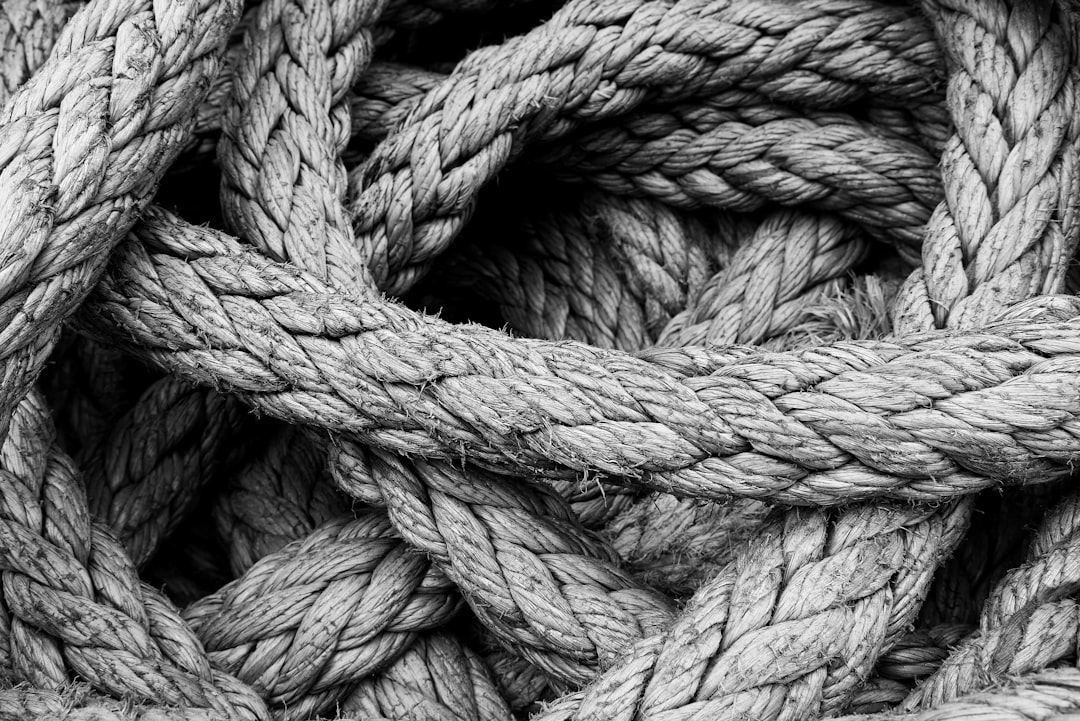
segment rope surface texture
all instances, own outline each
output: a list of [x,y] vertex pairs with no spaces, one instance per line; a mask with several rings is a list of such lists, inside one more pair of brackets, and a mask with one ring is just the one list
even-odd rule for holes
[[1080,449],[1080,5],[1064,0],[10,0],[0,13],[0,720],[391,721],[1042,720],[1080,716],[1080,495],[1071,490]]

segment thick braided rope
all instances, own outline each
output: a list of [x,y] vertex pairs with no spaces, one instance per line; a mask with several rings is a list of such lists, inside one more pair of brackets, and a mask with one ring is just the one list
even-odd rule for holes
[[681,208],[712,207],[751,212],[769,203],[833,211],[880,237],[893,239],[911,258],[917,258],[924,226],[942,195],[935,158],[917,145],[888,136],[844,113],[801,114],[744,92],[730,92],[715,95],[703,103],[686,104],[654,113],[644,112],[582,134],[575,141],[537,152],[537,159],[558,168],[554,176],[562,180],[591,183],[617,195],[654,197]]
[[1035,671],[1067,658],[1075,658],[1077,645],[1080,641],[1080,608],[1072,598],[1080,581],[1080,497],[1074,493],[1048,512],[1033,540],[1028,560],[1005,575],[989,594],[979,619],[979,629],[964,640],[943,663],[940,669],[904,701],[908,709],[938,704],[992,685],[1005,675]]
[[[651,345],[673,314],[703,287],[711,272],[725,266],[733,245],[749,231],[749,223],[737,216],[715,213],[700,217],[681,214],[649,199],[625,199],[605,193],[558,194],[553,188],[544,207],[513,207],[491,219],[492,228],[480,227],[476,242],[462,242],[446,259],[439,286],[470,293],[498,305],[503,319],[520,334],[538,338],[572,339],[600,347],[634,351]],[[518,239],[515,243],[506,243],[505,235]],[[484,227],[486,220],[480,216],[475,223]],[[517,222],[508,233],[507,224]]]
[[0,665],[17,679],[41,688],[57,688],[74,673],[108,693],[155,703],[209,708],[234,718],[268,719],[267,709],[248,687],[211,668],[201,645],[163,596],[139,581],[134,568],[115,539],[101,527],[91,524],[84,494],[71,461],[54,444],[49,416],[38,395],[32,394],[18,406],[7,440],[0,452],[0,467],[7,489],[0,530],[5,645]]
[[[283,426],[269,445],[269,452],[252,462],[229,486],[214,509],[220,531],[227,536],[233,570],[241,576],[260,558],[275,553],[290,542],[302,540],[334,515],[341,516],[345,502],[322,477],[324,451],[308,435],[293,427]],[[452,636],[441,631],[422,635],[389,667],[363,678],[337,703],[338,713],[363,718],[377,716],[397,719],[444,718],[451,714],[477,721],[502,721],[511,717],[481,660]]]
[[[1046,2],[1010,5],[1003,0],[988,4],[961,2],[926,3],[926,8],[940,32],[955,69],[949,82],[948,100],[957,132],[946,148],[941,167],[947,197],[931,218],[921,269],[912,274],[896,302],[897,329],[901,332],[937,327],[980,326],[1006,306],[1034,295],[1059,292],[1064,279],[1064,268],[1077,243],[1076,198],[1080,192],[1077,143],[1080,136],[1080,115],[1076,111],[1080,73],[1072,62],[1066,29]],[[987,17],[1010,17],[1006,25],[987,25]],[[1025,45],[1007,31],[1024,27]]]
[[[382,140],[404,122],[409,113],[422,101],[423,95],[445,80],[445,75],[426,69],[400,63],[376,61],[354,87],[349,100],[353,120],[351,145],[354,154]],[[869,96],[858,106],[844,108],[844,112],[852,112],[875,128],[879,134],[884,133],[924,146],[934,157],[939,157],[951,132],[951,122],[943,102],[927,102],[911,107],[898,107],[885,103],[876,102],[877,98]],[[690,103],[713,105],[711,98],[696,98],[686,102],[686,109],[678,105],[670,110],[674,113],[687,114]],[[559,145],[552,148],[540,146],[536,154],[542,158],[553,149],[558,153]],[[576,134],[562,140],[567,143],[576,143]],[[755,101],[746,105],[764,104],[759,94]],[[817,93],[803,85],[807,97]]]
[[797,352],[753,355],[733,364],[726,353],[668,350],[664,354],[699,370],[698,377],[676,375],[657,363],[575,344],[516,339],[476,326],[452,326],[381,300],[358,301],[342,297],[309,275],[266,261],[226,236],[155,211],[149,214],[101,284],[84,320],[138,355],[193,380],[236,392],[264,412],[284,419],[352,433],[386,450],[446,457],[460,454],[510,470],[551,468],[553,462],[571,470],[608,472],[654,488],[704,497],[756,497],[786,503],[848,503],[859,498],[892,496],[928,500],[954,497],[1003,481],[1013,483],[1061,476],[1080,450],[1080,441],[1072,435],[1080,377],[1069,354],[1080,340],[1075,322],[1011,321],[987,328],[988,333],[918,335],[898,340],[840,344]]
[[283,425],[268,439],[266,452],[253,459],[242,469],[231,477],[214,502],[213,513],[215,524],[228,552],[229,565],[236,576],[242,575],[260,558],[279,550],[289,542],[300,539],[318,526],[347,512],[348,504],[330,482],[325,471],[325,449],[302,430]]
[[837,721],[948,721],[961,718],[967,721],[1046,721],[1071,719],[1080,709],[1080,671],[1071,668],[1039,670],[1029,674],[1011,676],[995,687],[940,704],[925,710],[908,713],[887,712],[838,717]]
[[[746,0],[600,2],[576,0],[565,5],[549,22],[505,45],[479,50],[460,63],[445,82],[425,96],[404,125],[378,145],[366,163],[352,173],[354,224],[359,238],[374,251],[371,269],[378,285],[398,295],[415,283],[428,263],[446,247],[468,219],[480,189],[530,141],[560,138],[583,122],[621,116],[646,101],[675,102],[736,87],[755,90],[772,99],[836,106],[870,92],[902,103],[926,101],[932,94],[927,80],[937,73],[936,49],[921,20],[907,11],[870,3],[824,2],[806,7]],[[793,71],[822,81],[812,95],[782,79]],[[692,50],[680,38],[696,37]]]
[[332,708],[365,676],[379,671],[413,644],[417,632],[441,626],[455,614],[460,604],[452,583],[428,561],[395,536],[384,514],[369,513],[327,522],[308,535],[259,560],[242,577],[185,609],[184,617],[205,644],[212,664],[248,681],[270,703],[276,719],[301,720]]
[[[559,671],[561,676],[580,682],[591,678],[602,654],[613,655],[624,648],[630,639],[639,637],[650,629],[651,616],[658,616],[663,623],[669,620],[671,613],[664,600],[644,593],[637,593],[636,585],[627,578],[619,576],[613,567],[604,567],[579,551],[580,545],[571,533],[559,527],[543,528],[542,536],[554,536],[563,544],[561,548],[556,544],[548,544],[538,550],[551,554],[558,548],[569,558],[568,551],[581,557],[582,572],[578,576],[588,576],[590,570],[596,579],[591,586],[601,590],[588,599],[588,605],[578,600],[576,607],[566,607],[566,600],[577,600],[572,591],[582,582],[577,578],[560,580],[568,589],[557,588],[554,584],[538,587],[535,598],[542,601],[547,599],[541,591],[548,591],[547,597],[562,602],[565,609],[549,602],[541,605],[541,612],[526,617],[521,608],[532,610],[530,604],[525,601],[516,603],[507,586],[500,595],[494,611],[487,611],[494,594],[481,583],[466,584],[475,568],[468,567],[465,573],[454,573],[458,568],[445,553],[437,557],[441,565],[459,585],[469,590],[479,587],[484,591],[479,602],[474,601],[475,593],[465,593],[476,609],[485,609],[486,617],[495,629],[500,630],[512,625],[517,627],[519,638],[504,632],[506,637],[521,643],[521,630],[525,631],[525,645],[528,651],[538,647],[543,649],[541,659],[546,660],[548,655],[555,655],[555,660],[548,663],[550,667]],[[328,249],[325,263],[312,246],[313,235],[310,231],[311,219],[301,217],[294,230],[297,235],[293,242],[285,241],[285,245],[290,247],[285,252],[269,243],[273,255],[294,257],[298,264],[348,290],[359,280],[356,273],[347,269],[363,267],[364,259],[351,241],[339,243],[336,249]],[[311,87],[289,88],[295,94],[310,95],[319,91],[333,99],[339,99],[347,87],[352,84],[353,75],[346,69],[339,73],[309,73]],[[593,639],[581,625],[578,615],[606,612],[612,613],[623,624],[632,628],[628,633],[620,627],[614,632]],[[257,26],[253,47],[248,51],[253,61],[269,66],[273,56],[269,49],[259,47],[260,31],[272,39],[274,23],[285,27],[286,15],[270,20],[275,6],[265,5],[266,15]],[[283,125],[282,140],[288,144],[303,145],[327,139],[316,128],[300,122],[292,123],[285,121]],[[258,245],[267,246],[266,235],[260,216],[240,211],[235,213],[234,222],[251,237],[263,236]],[[343,195],[327,187],[317,186],[310,191],[320,197],[319,205],[325,214],[345,218],[344,206],[333,201]],[[488,553],[497,568],[506,579],[505,586],[527,580],[530,569],[499,561],[495,553]],[[570,623],[577,633],[574,637],[555,645],[554,654],[547,647],[552,645],[545,636],[552,623]],[[223,168],[227,177],[233,174],[243,175],[243,154],[236,156],[229,153],[227,144],[221,156]],[[291,177],[265,177],[252,181],[251,187],[295,187]],[[325,142],[326,161],[323,165],[332,167],[337,155],[344,147],[347,138],[338,133],[334,144]],[[235,90],[234,102],[241,107],[259,108],[265,103],[253,95],[245,97],[243,91]],[[408,540],[430,552],[415,531],[415,523],[397,523],[399,531],[406,534]],[[319,37],[318,23],[309,23],[294,32],[303,37],[309,37],[313,44]],[[536,549],[527,549],[534,552],[526,557],[548,573]],[[248,83],[244,77],[246,65],[242,64],[237,72],[236,88]],[[279,698],[271,691],[269,696],[274,702],[284,704],[297,704],[297,698]],[[347,117],[338,112],[336,127],[347,131],[349,125]],[[328,89],[330,77],[345,74],[345,82]],[[271,171],[281,163],[264,156],[261,161]],[[462,482],[462,474],[447,466],[445,470],[456,480],[459,486]],[[303,166],[295,184],[297,190],[306,184]],[[382,8],[376,3],[370,8],[371,16],[365,20],[370,23]],[[451,549],[458,552],[462,543],[470,540],[458,534],[455,538],[459,543]],[[597,608],[597,596],[601,600],[608,599],[609,609]],[[311,204],[298,198],[294,195],[292,202],[293,207]],[[499,518],[493,530],[509,527],[505,520]],[[498,512],[500,507],[489,502],[483,510]],[[245,129],[251,122],[251,117],[237,119],[238,127],[243,119]],[[422,486],[416,485],[408,490],[422,493]],[[518,515],[527,515],[531,509],[526,505]],[[283,47],[302,44],[299,39],[292,43],[286,42]],[[500,549],[500,556],[510,554],[508,549]],[[553,611],[557,613],[555,619],[545,618]],[[345,174],[342,170],[339,180],[342,187]],[[433,517],[429,529],[437,529]],[[347,114],[347,106],[339,105],[341,111]],[[387,496],[391,493],[380,478]],[[274,91],[280,94],[277,84],[273,84]],[[400,479],[395,479],[398,487],[404,482]],[[353,28],[359,28],[362,24],[359,20]],[[509,609],[517,610],[517,614],[509,614]],[[418,509],[424,510],[422,498]],[[514,540],[521,545],[519,537],[506,540]],[[230,201],[230,194],[226,192],[226,202]],[[509,570],[515,571],[517,575],[511,577]],[[281,58],[286,59],[290,55],[282,53]],[[281,107],[288,108],[288,103],[282,102]],[[334,260],[330,257],[332,253],[338,253]],[[559,570],[554,562],[551,570]],[[569,664],[565,659],[568,655],[572,659]],[[514,509],[502,516],[509,517]],[[613,642],[607,636],[617,636]],[[463,504],[458,510],[469,508]],[[264,44],[272,44],[268,38]],[[467,553],[457,557],[468,557]],[[272,140],[268,147],[275,145]]]
[[408,721],[446,720],[479,721],[510,721],[514,716],[502,698],[481,658],[452,635],[445,633],[433,633],[422,636],[388,668],[361,681],[340,704],[339,714],[360,719],[383,717]]
[[865,679],[882,647],[892,645],[905,632],[929,579],[922,566],[939,562],[942,554],[963,533],[967,514],[925,511],[920,518],[910,511],[900,524],[882,524],[883,519],[897,517],[897,506],[858,506],[831,519],[826,511],[792,511],[766,527],[725,571],[701,587],[669,631],[641,642],[585,691],[561,698],[536,718],[541,720],[663,718],[665,713],[688,718],[811,718],[839,711]]
[[3,50],[0,63],[0,106],[4,103],[45,61],[64,24],[83,4],[80,0],[23,0],[19,2],[9,2],[0,7],[0,46]]
[[220,475],[238,449],[232,443],[245,429],[247,420],[242,406],[234,399],[172,377],[166,377],[153,384],[123,416],[116,420],[109,434],[78,459],[84,472],[90,511],[112,529],[137,567],[145,564],[197,503],[202,488]]
[[672,346],[739,343],[756,344],[789,331],[801,318],[815,287],[849,272],[866,254],[869,246],[849,225],[827,215],[817,216],[788,211],[779,211],[766,217],[750,239],[738,248],[727,265],[704,285],[683,311],[673,317],[659,337],[658,344]]
[[[835,654],[845,661],[840,665],[862,681],[869,672],[877,653],[891,645],[890,634],[873,628],[881,613],[872,607],[853,606],[848,619],[836,619],[832,623],[846,629],[852,627],[860,630],[846,642],[878,646],[861,657],[843,643],[833,649],[815,649],[812,644],[822,639],[822,633],[808,624],[785,638],[785,651],[779,652],[772,645],[770,663],[781,670],[783,685],[772,687],[772,693],[754,688],[762,683],[762,673],[747,672],[746,654],[727,677],[717,670],[715,645],[732,643],[731,634],[719,635],[713,643],[689,632],[679,638],[680,624],[695,616],[689,610],[665,639],[668,656],[649,658],[644,652],[601,677],[582,697],[568,697],[549,717],[554,718],[642,717],[658,711],[678,709],[679,713],[752,715],[747,710],[757,705],[757,715],[777,713],[780,701],[793,705],[795,717],[839,710],[849,703],[852,684],[833,686],[826,670],[822,679],[815,665]],[[917,558],[903,557],[878,562],[877,571],[887,577],[894,573],[922,579],[922,592],[899,594],[888,613],[893,622],[911,623],[918,608],[931,573],[961,536],[961,528],[949,538],[937,537],[928,544],[928,552]],[[945,517],[965,518],[971,505],[963,501],[941,512],[901,507],[879,509],[880,516],[863,524],[862,533],[872,537],[920,519],[939,524]],[[791,511],[784,522],[795,537],[812,531],[813,525]],[[721,593],[724,574],[701,588],[695,600]],[[851,563],[841,567],[842,578],[831,579],[840,589],[848,586],[855,564]],[[760,573],[762,562],[750,552],[734,561],[737,570],[745,560]],[[839,527],[858,518],[857,510],[835,515],[833,522]],[[672,677],[685,683],[685,690],[672,696]],[[626,698],[622,709],[611,710],[618,694]],[[686,627],[698,632],[705,619],[700,617]],[[723,617],[723,610],[713,608],[711,622]],[[695,665],[708,663],[700,672],[691,672]],[[1032,29],[1021,25],[1017,37]],[[767,704],[773,704],[773,712],[763,711]],[[1023,107],[1023,98],[1016,98],[1016,106]],[[782,577],[794,576],[794,568]],[[813,689],[808,693],[803,690],[803,684]]]
[[498,640],[556,679],[577,685],[587,682],[637,640],[659,631],[671,621],[674,611],[666,598],[644,587],[618,569],[614,552],[584,531],[558,496],[509,477],[500,478],[473,467],[462,473],[449,464],[406,459],[340,440],[331,456],[331,467],[340,485],[347,490],[356,477],[374,479],[380,488],[392,522],[406,540],[429,555],[459,587],[475,613]]
[[132,224],[187,135],[191,117],[207,89],[228,31],[237,17],[238,3],[228,0],[202,5],[191,0],[154,5],[144,0],[103,0],[91,3],[67,23],[45,65],[8,101],[0,115],[2,194],[7,204],[0,216],[0,257],[5,271],[0,276],[0,346],[0,425],[6,420],[41,369],[58,338],[60,323],[78,306],[101,271],[110,250]]
[[74,685],[59,692],[39,689],[17,688],[0,690],[0,721],[228,721],[226,716],[202,709],[130,704],[94,694],[86,686]]
[[357,253],[344,203],[347,186],[346,171],[339,157],[348,142],[351,123],[345,94],[371,60],[373,41],[370,29],[386,5],[384,0],[269,0],[260,5],[246,35],[239,62],[233,69],[232,95],[225,114],[218,154],[222,169],[222,205],[226,219],[239,232],[272,258],[292,260],[343,289],[370,286],[362,256]]

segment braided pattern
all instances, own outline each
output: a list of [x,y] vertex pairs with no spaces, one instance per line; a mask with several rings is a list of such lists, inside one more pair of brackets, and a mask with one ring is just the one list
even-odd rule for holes
[[345,94],[371,59],[373,44],[370,27],[377,20],[385,4],[384,0],[271,0],[260,5],[245,39],[240,61],[233,71],[232,95],[223,124],[223,136],[218,148],[223,174],[222,199],[224,214],[233,226],[272,258],[295,261],[341,288],[369,287],[366,270],[357,253],[343,202],[346,191],[346,172],[338,157],[348,142],[350,125]]
[[208,708],[237,719],[268,719],[266,708],[249,688],[211,668],[201,646],[163,596],[139,581],[136,572],[114,538],[103,529],[90,523],[86,500],[70,460],[54,444],[49,416],[36,393],[19,405],[4,446],[0,450],[0,471],[9,490],[0,517],[0,563],[9,642],[0,666],[36,687],[58,688],[73,672],[105,692],[157,703]]
[[1028,561],[1012,570],[993,588],[982,609],[979,631],[970,636],[953,652],[936,673],[906,699],[905,706],[910,709],[936,705],[999,682],[1006,675],[1035,671],[1067,658],[1074,658],[1080,637],[1080,606],[1074,600],[1062,598],[1074,594],[1080,579],[1080,497],[1073,493],[1048,513],[1036,536]]
[[[970,327],[984,324],[1006,306],[1037,294],[1060,292],[1066,265],[1080,238],[1073,199],[1080,190],[1080,113],[1076,112],[1080,74],[1064,27],[1048,2],[1018,3],[996,0],[988,6],[974,2],[926,2],[926,6],[956,67],[949,82],[948,105],[958,132],[948,144],[940,164],[947,195],[930,220],[921,269],[912,274],[898,298],[896,312],[898,330],[907,332],[934,327]],[[999,24],[986,24],[987,16],[1004,18]]]
[[646,718],[674,711],[686,717],[775,719],[784,717],[807,718],[836,713],[869,674],[879,651],[901,637],[930,579],[921,566],[940,561],[941,550],[955,542],[966,526],[966,513],[925,511],[920,518],[909,510],[904,524],[881,523],[897,517],[897,508],[860,506],[830,520],[826,512],[793,512],[762,530],[749,548],[719,576],[701,588],[669,631],[641,642],[585,691],[565,697],[536,718],[548,721],[559,719],[617,719]]
[[1010,678],[1002,685],[986,691],[965,696],[923,711],[904,714],[888,713],[847,716],[838,717],[837,721],[947,721],[960,718],[970,721],[1044,721],[1071,718],[1080,708],[1080,672],[1074,669],[1045,669],[1031,674]]
[[[1061,477],[1080,450],[1080,439],[1073,435],[1080,377],[1069,354],[1080,339],[1075,323],[1010,321],[968,335],[930,334],[889,342],[844,343],[792,353],[765,354],[727,365],[723,374],[690,378],[674,376],[655,363],[573,344],[516,339],[479,327],[449,325],[381,300],[359,303],[334,293],[309,275],[264,261],[221,234],[152,212],[100,287],[85,320],[135,353],[191,379],[234,390],[272,416],[353,433],[385,449],[438,457],[463,453],[510,470],[551,465],[623,475],[656,489],[712,498],[736,495],[796,504],[849,502],[858,498],[891,496],[929,500],[969,493],[997,482]],[[588,393],[578,384],[589,377]]]
[[509,721],[514,717],[494,685],[480,657],[459,642],[454,636],[439,632],[421,637],[392,665],[385,670],[360,682],[341,703],[339,713],[365,719],[381,716],[412,721]]
[[835,212],[875,234],[892,239],[916,259],[924,225],[942,196],[935,159],[919,146],[887,136],[843,113],[803,114],[764,102],[754,94],[732,92],[715,95],[706,103],[696,103],[654,113],[641,113],[585,134],[572,142],[539,154],[542,160],[561,169],[555,176],[564,180],[584,180],[617,195],[654,197],[682,208],[712,207],[743,211],[756,210],[769,203],[791,206],[809,206]]
[[325,449],[299,430],[282,426],[268,441],[267,450],[232,477],[215,502],[213,514],[219,535],[225,540],[231,569],[238,576],[243,574],[260,558],[277,551],[289,542],[300,539],[323,523],[340,516],[348,510],[347,504],[327,480],[325,472]]
[[750,539],[755,537],[770,507],[758,501],[735,501],[724,504],[705,502],[695,499],[680,499],[667,494],[651,494],[614,517],[604,530],[620,558],[624,559],[627,569],[643,582],[656,587],[678,598],[688,597],[707,580],[718,574]]
[[258,561],[245,575],[187,608],[183,616],[205,644],[212,664],[250,682],[274,709],[275,719],[306,719],[334,706],[358,680],[383,668],[413,643],[416,632],[441,626],[455,614],[459,605],[451,583],[426,560],[413,552],[394,535],[385,516],[366,514],[354,519],[336,519],[320,526],[311,534]]
[[78,0],[25,0],[21,2],[9,2],[0,6],[0,48],[4,48],[0,67],[0,105],[4,104],[13,92],[19,88],[45,61],[64,24],[83,4]]
[[476,614],[498,640],[553,677],[576,685],[589,681],[601,667],[608,665],[634,641],[659,631],[670,622],[674,612],[666,599],[617,570],[614,552],[584,532],[559,497],[510,478],[497,478],[476,468],[461,474],[448,464],[431,464],[418,460],[410,462],[388,453],[367,453],[365,447],[342,441],[335,453],[350,456],[346,461],[332,455],[332,466],[348,465],[355,475],[359,467],[379,484],[393,524],[409,543],[429,554],[458,586]]
[[201,709],[162,707],[135,707],[104,697],[93,695],[85,686],[74,686],[65,689],[63,694],[52,691],[19,688],[0,690],[0,720],[5,721],[227,721],[226,717]]
[[[739,87],[782,101],[839,105],[871,92],[900,103],[925,101],[933,94],[927,79],[939,73],[937,49],[921,20],[902,10],[861,2],[824,2],[804,7],[755,0],[599,2],[572,0],[547,23],[514,41],[474,52],[410,114],[406,123],[377,146],[371,158],[350,175],[357,194],[352,203],[358,237],[373,249],[371,268],[377,284],[393,295],[406,291],[460,230],[474,207],[476,194],[527,142],[562,137],[582,122],[618,117],[649,100],[668,103]],[[806,83],[791,84],[788,72],[821,81],[813,96],[803,91]],[[695,37],[692,50],[680,38]]]
[[111,248],[129,228],[183,142],[196,106],[205,94],[229,28],[236,20],[239,2],[230,0],[203,5],[192,0],[154,4],[144,0],[99,0],[72,17],[60,35],[49,60],[0,110],[0,144],[6,149],[0,161],[0,194],[8,204],[0,215],[0,326],[0,429],[36,377],[57,340],[61,322],[78,306],[100,273]]
[[705,284],[684,310],[672,318],[657,341],[661,344],[674,346],[737,343],[758,343],[790,330],[802,316],[814,287],[848,272],[866,255],[867,244],[846,225],[833,218],[780,211],[767,217],[749,240],[738,248],[728,265]]
[[168,376],[152,385],[125,415],[118,420],[109,435],[79,460],[84,469],[89,503],[92,513],[107,524],[117,536],[136,565],[143,566],[194,506],[204,485],[210,482],[229,464],[232,440],[245,428],[243,408],[236,400]]
[[[749,234],[749,224],[737,216],[715,213],[701,217],[680,215],[653,200],[625,199],[599,192],[562,197],[548,192],[550,202],[541,209],[516,207],[504,210],[493,222],[499,230],[482,228],[479,242],[462,244],[445,262],[446,287],[471,291],[484,300],[497,303],[505,321],[522,334],[541,338],[578,340],[594,346],[632,351],[651,345],[672,314],[704,285],[711,271],[725,265],[735,240]],[[518,244],[505,243],[506,226],[512,223],[518,225],[510,235],[519,239]]]

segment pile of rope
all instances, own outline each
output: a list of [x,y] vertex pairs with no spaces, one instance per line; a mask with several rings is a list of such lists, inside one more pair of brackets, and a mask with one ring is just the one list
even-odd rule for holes
[[289,0],[11,0],[0,16],[0,719],[566,721],[1047,719],[1080,712],[1080,494],[1070,488],[1080,448],[1080,136],[1080,8],[1064,0]]

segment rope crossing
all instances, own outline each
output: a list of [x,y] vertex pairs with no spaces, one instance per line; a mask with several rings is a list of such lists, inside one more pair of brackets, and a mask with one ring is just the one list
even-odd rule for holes
[[1072,0],[261,0],[254,1],[27,0],[0,7],[0,653],[0,718],[142,720],[626,721],[747,718],[780,721],[1057,717],[1080,713],[1079,496],[1069,487],[1080,455],[1080,307],[1069,272],[1080,241],[1080,37]]

